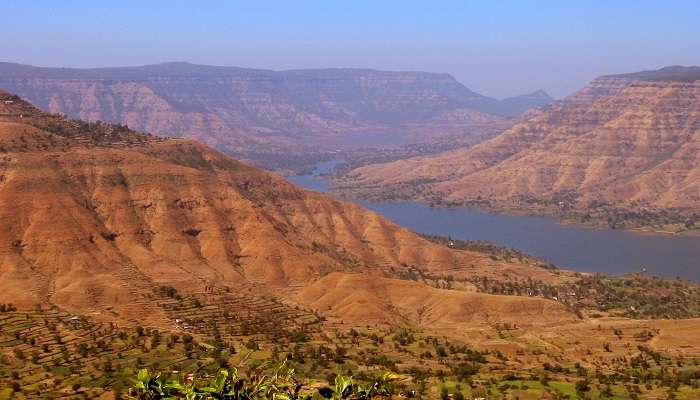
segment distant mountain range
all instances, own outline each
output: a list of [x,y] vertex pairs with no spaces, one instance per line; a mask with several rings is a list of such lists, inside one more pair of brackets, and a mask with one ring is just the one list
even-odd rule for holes
[[582,222],[617,227],[640,227],[676,231],[700,229],[700,68],[674,66],[658,70],[599,77],[576,93],[540,111],[496,137],[471,148],[365,167],[352,171],[343,183],[347,191],[359,190],[366,196],[416,198],[447,204],[469,204],[501,210],[544,212]]
[[700,67],[696,66],[670,66],[661,69],[614,75],[609,75],[606,77],[615,78],[630,79],[646,81],[677,82],[686,82],[691,83],[700,80]]
[[544,90],[538,90],[532,93],[506,98],[499,101],[493,102],[491,106],[485,104],[482,108],[482,111],[503,116],[512,116],[520,114],[532,109],[548,105],[555,101],[554,99],[548,95]]
[[513,122],[503,119],[549,103],[553,100],[543,91],[502,100],[498,100],[473,92],[449,75],[421,72],[393,72],[364,69],[330,69],[278,71],[172,63],[134,67],[88,69],[46,68],[0,62],[0,87],[18,94],[45,110],[91,121],[97,120],[124,123],[137,130],[197,139],[228,153],[243,156],[274,152],[286,154],[295,149],[335,149],[349,142],[359,145],[376,146],[380,135],[392,134],[392,142],[397,144],[429,142],[436,137],[453,134],[472,135],[505,129]]

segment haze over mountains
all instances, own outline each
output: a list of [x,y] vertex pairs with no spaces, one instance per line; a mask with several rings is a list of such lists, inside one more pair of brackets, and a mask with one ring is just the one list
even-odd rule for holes
[[697,229],[700,206],[700,67],[668,67],[661,70],[599,77],[579,91],[541,111],[496,137],[471,148],[359,168],[351,172],[341,185],[347,190],[359,189],[365,196],[420,199],[451,204],[472,204],[501,210],[550,213],[564,215],[571,213],[580,221],[627,227],[671,225],[672,230]]
[[448,75],[422,72],[393,72],[362,69],[330,69],[277,71],[172,63],[135,67],[88,69],[44,68],[0,62],[0,87],[20,95],[43,109],[90,121],[97,120],[124,123],[135,129],[164,135],[194,138],[231,154],[257,160],[269,154],[336,149],[345,147],[397,145],[411,143],[431,142],[437,137],[454,135],[471,136],[495,133],[513,124],[506,118],[553,101],[542,91],[499,101],[473,92]]

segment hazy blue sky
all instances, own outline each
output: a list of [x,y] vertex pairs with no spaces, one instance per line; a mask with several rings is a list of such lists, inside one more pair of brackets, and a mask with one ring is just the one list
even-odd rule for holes
[[0,5],[0,60],[38,65],[82,67],[136,65],[169,61],[187,61],[195,63],[277,69],[331,67],[363,67],[394,70],[420,70],[450,73],[467,86],[484,94],[500,97],[523,93],[543,88],[555,96],[562,96],[578,88],[597,75],[649,69],[673,64],[700,65],[700,0],[499,1],[384,1],[380,0],[310,1],[298,0],[258,1],[110,1],[31,1],[5,0]]

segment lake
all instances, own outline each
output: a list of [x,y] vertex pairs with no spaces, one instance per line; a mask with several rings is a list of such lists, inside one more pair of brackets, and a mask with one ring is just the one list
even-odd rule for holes
[[[700,237],[644,234],[608,229],[591,229],[570,225],[564,225],[551,218],[494,214],[463,208],[432,208],[416,202],[380,202],[356,201],[361,205],[376,212],[397,223],[417,232],[446,236],[464,240],[487,240],[498,245],[515,248],[534,256],[543,258],[560,267],[581,271],[598,272],[616,275],[640,271],[644,266],[650,274],[669,277],[680,277],[700,282]],[[340,162],[335,160],[319,164],[312,175],[292,176],[288,179],[300,186],[319,192],[327,192],[328,184],[319,176],[330,171]]]

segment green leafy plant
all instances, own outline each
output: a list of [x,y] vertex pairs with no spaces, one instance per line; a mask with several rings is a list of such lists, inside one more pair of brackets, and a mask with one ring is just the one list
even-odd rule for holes
[[[262,399],[285,400],[310,400],[313,396],[313,392],[294,379],[294,370],[288,367],[286,360],[274,368],[271,373],[265,375],[260,368],[254,370],[246,377],[242,376],[236,368],[220,369],[213,378],[207,379],[189,375],[184,375],[170,379],[144,369],[139,371],[130,391],[131,398],[149,400],[155,399],[220,400],[245,400]],[[318,394],[324,398],[337,400],[344,399],[359,400],[390,396],[393,392],[392,382],[398,379],[398,375],[386,373],[377,378],[373,383],[365,387],[355,384],[351,377],[337,376],[333,386],[319,389]]]
[[170,391],[170,385],[165,378],[158,373],[154,374],[145,369],[141,369],[138,373],[134,383],[133,391],[135,398],[147,400],[154,399],[162,399],[167,397],[167,395]]
[[335,400],[357,400],[372,399],[376,397],[389,397],[393,392],[393,387],[392,382],[398,380],[399,376],[392,373],[384,373],[377,378],[371,385],[365,387],[360,385],[354,384],[351,377],[341,376],[336,377],[334,387],[326,387],[319,389],[319,394],[326,399]]

